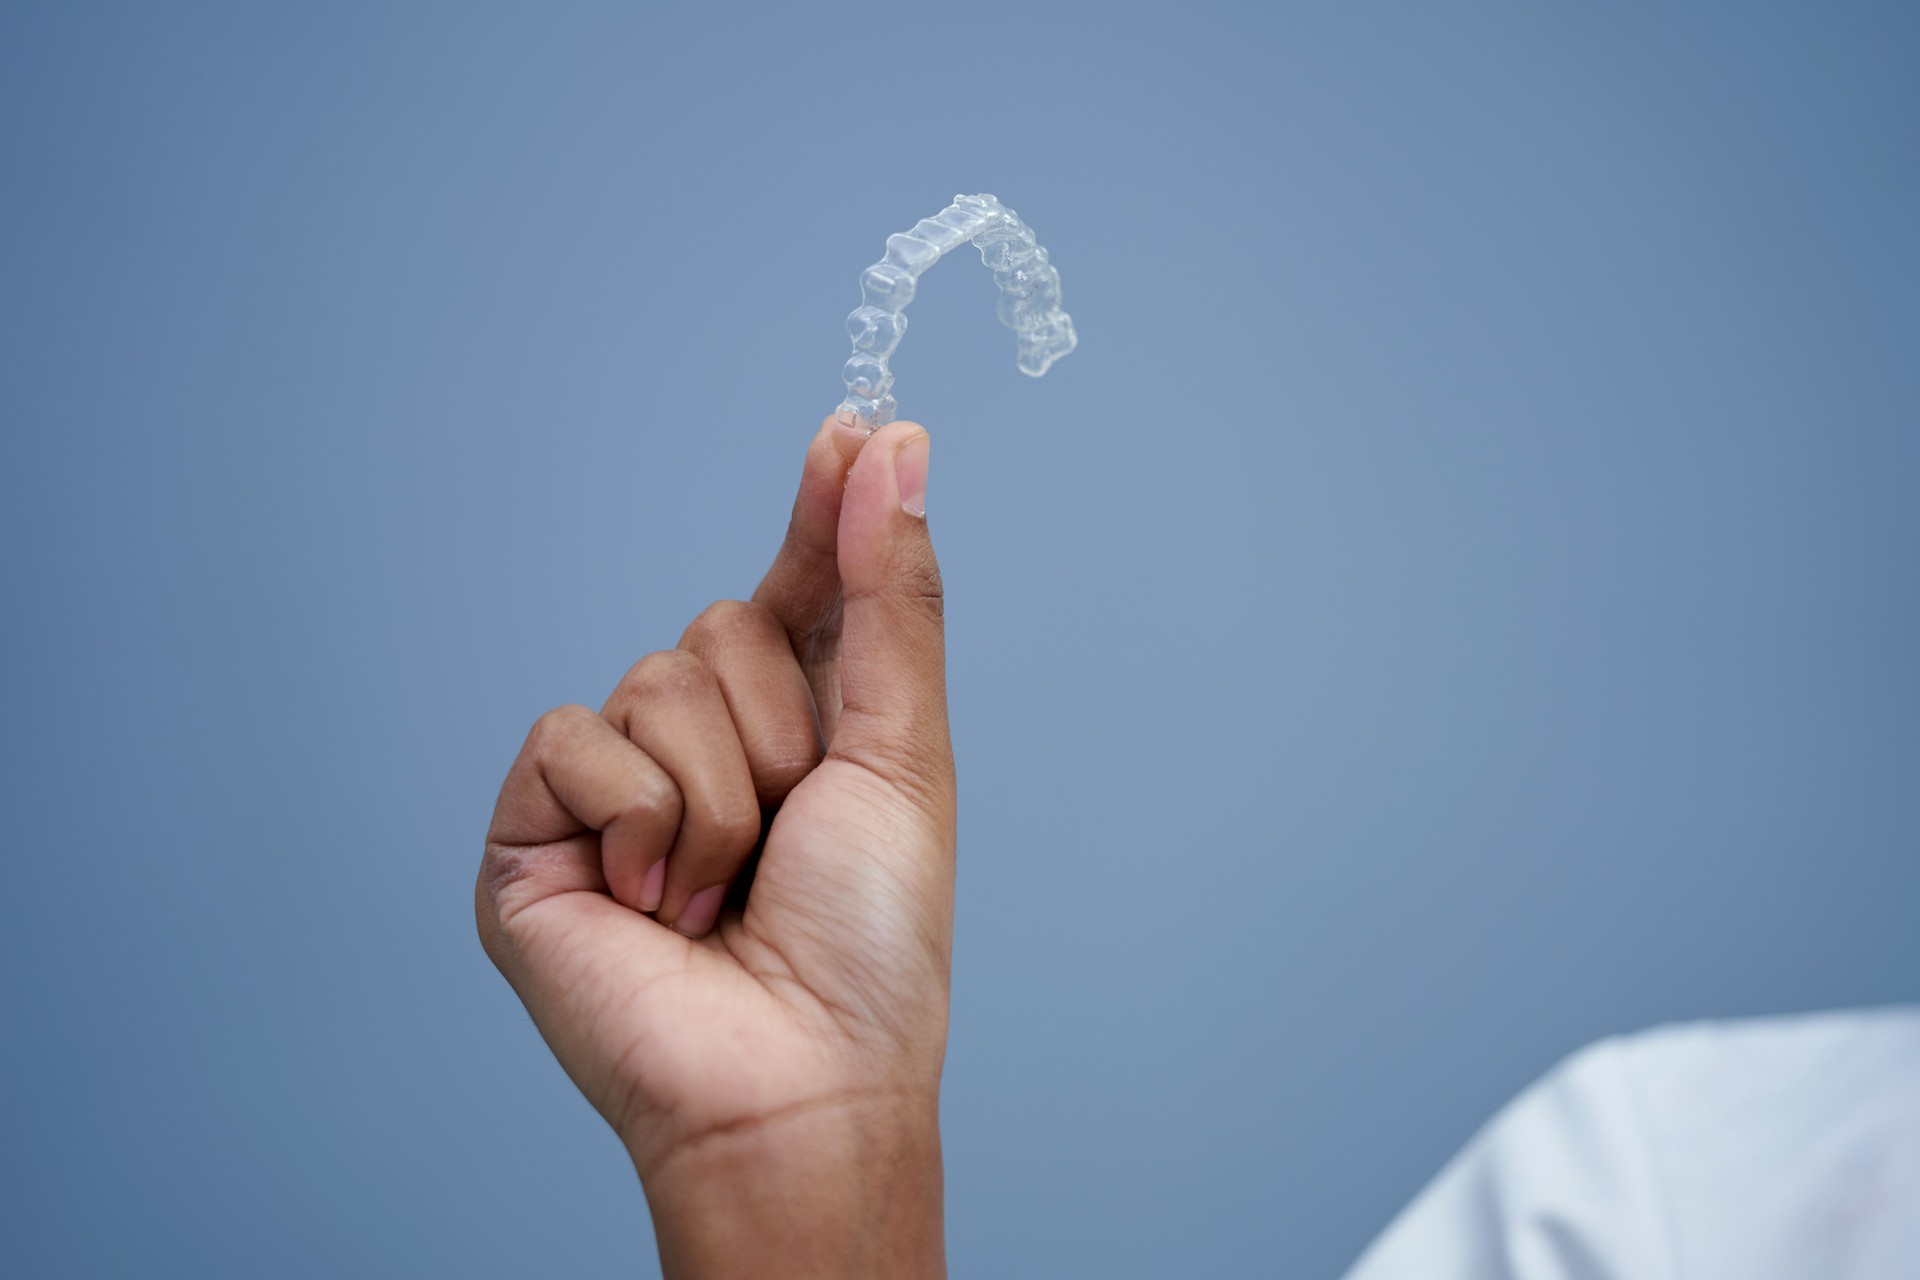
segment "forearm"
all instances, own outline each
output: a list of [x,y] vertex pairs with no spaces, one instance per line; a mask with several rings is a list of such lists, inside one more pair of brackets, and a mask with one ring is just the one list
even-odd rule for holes
[[733,1280],[737,1278],[936,1280],[945,1276],[941,1158],[936,1105],[891,1102],[830,1106],[799,1113],[747,1132],[709,1134],[650,1168],[640,1163],[666,1280]]

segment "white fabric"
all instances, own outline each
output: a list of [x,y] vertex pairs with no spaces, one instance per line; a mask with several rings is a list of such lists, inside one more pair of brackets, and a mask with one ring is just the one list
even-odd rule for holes
[[1406,1208],[1347,1274],[1351,1280],[1920,1280],[1920,1007],[1675,1026],[1600,1042],[1574,1055],[1502,1110]]

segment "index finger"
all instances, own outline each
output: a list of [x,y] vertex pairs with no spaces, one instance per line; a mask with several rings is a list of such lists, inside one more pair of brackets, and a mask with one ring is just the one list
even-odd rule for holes
[[866,442],[867,434],[857,426],[847,426],[830,415],[812,438],[786,536],[768,572],[752,596],[753,601],[767,608],[781,624],[798,654],[806,640],[837,619],[841,587],[837,556],[840,509],[847,474]]

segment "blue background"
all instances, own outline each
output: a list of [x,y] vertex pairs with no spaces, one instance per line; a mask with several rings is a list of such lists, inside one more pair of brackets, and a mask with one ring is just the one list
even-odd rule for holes
[[469,887],[494,789],[528,722],[554,703],[592,701],[711,599],[748,593],[777,543],[807,437],[836,400],[857,271],[957,191],[994,191],[1032,222],[1061,265],[1082,348],[1041,382],[1018,375],[988,274],[958,258],[926,278],[897,367],[903,409],[936,435],[931,513],[947,576],[963,818],[954,1035],[945,1099],[951,1252],[958,1276],[1328,1275],[1340,1269],[1477,1124],[1523,1083],[1587,1039],[1668,1019],[1874,1003],[1920,996],[1920,598],[1920,149],[1920,22],[1906,5],[988,6],[939,20],[912,8],[9,5],[0,19],[0,555],[4,568],[1,1211],[8,1268],[24,1275],[651,1275],[647,1216],[623,1154],[559,1071],[473,938]]

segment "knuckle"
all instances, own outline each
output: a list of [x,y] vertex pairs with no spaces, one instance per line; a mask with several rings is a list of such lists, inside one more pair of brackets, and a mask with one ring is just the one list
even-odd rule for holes
[[484,952],[497,968],[503,967],[505,951],[505,941],[490,892],[483,885],[476,891],[475,916],[476,932]]
[[512,887],[532,875],[533,865],[526,851],[489,841],[485,848],[476,880],[475,900],[476,920],[490,953],[505,937],[509,918],[504,901]]
[[745,853],[759,840],[761,821],[757,805],[747,801],[713,803],[705,812],[702,823],[715,843],[728,854]]
[[699,687],[711,679],[704,662],[695,654],[680,649],[658,651],[647,655],[632,667],[622,680],[619,692],[630,700],[644,700],[680,696]]
[[610,826],[616,824],[641,827],[677,825],[683,805],[679,788],[665,774],[658,777],[651,777],[639,784],[636,794],[618,810]]
[[810,743],[803,746],[777,748],[769,751],[761,763],[761,786],[768,800],[781,800],[802,782],[820,762],[821,752],[817,744]]
[[741,639],[754,639],[779,631],[778,625],[771,612],[763,605],[741,600],[722,600],[711,604],[692,621],[683,637],[683,644],[696,650]]
[[489,840],[480,865],[475,887],[475,912],[483,943],[499,964],[498,952],[510,950],[523,931],[515,926],[523,909],[544,896],[542,884],[551,884],[556,873],[565,875],[566,849],[549,846],[515,846]]
[[512,882],[511,869],[506,865],[507,859],[501,846],[489,841],[484,850],[476,880],[476,914],[483,931],[490,927],[497,927],[497,905],[502,889]]
[[932,547],[924,541],[917,541],[900,549],[896,555],[891,574],[893,589],[899,599],[936,621],[944,619],[944,590],[942,577]]
[[551,709],[539,717],[529,730],[524,749],[529,756],[541,759],[548,759],[575,735],[584,719],[596,718],[593,712],[584,706],[569,704]]

